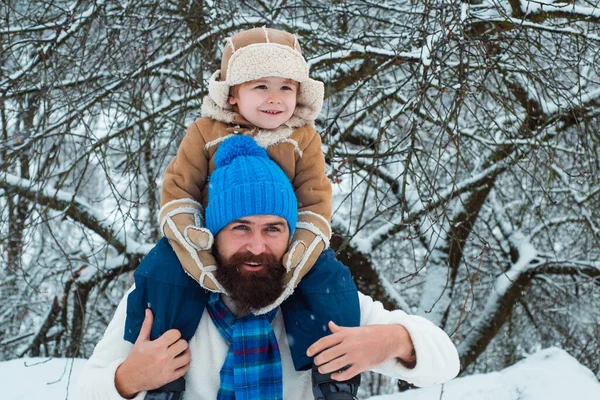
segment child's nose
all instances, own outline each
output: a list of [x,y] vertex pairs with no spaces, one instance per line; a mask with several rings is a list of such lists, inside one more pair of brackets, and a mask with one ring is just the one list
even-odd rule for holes
[[281,102],[281,97],[275,94],[273,94],[268,98],[268,102],[271,104],[280,104]]

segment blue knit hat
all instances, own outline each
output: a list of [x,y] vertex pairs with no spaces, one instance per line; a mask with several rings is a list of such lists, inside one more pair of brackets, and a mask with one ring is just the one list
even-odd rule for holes
[[239,135],[225,139],[220,145],[215,153],[214,160],[216,168],[209,177],[208,196],[208,205],[206,209],[206,227],[214,236],[229,223],[240,218],[256,215],[275,215],[283,218],[287,221],[291,236],[295,229],[298,216],[298,204],[291,182],[280,167],[268,157],[267,152],[255,142],[252,137]]

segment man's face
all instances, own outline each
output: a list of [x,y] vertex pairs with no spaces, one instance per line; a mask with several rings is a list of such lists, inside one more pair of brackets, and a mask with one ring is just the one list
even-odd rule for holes
[[274,302],[283,291],[283,279],[285,270],[281,263],[282,258],[288,246],[289,232],[286,220],[280,217],[271,215],[258,215],[242,218],[231,222],[218,233],[215,239],[216,256],[219,266],[216,272],[217,279],[240,308],[240,312],[246,312],[262,308]]

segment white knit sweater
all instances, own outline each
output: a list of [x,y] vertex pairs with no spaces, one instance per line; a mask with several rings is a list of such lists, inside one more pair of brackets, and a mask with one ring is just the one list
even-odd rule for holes
[[[445,382],[455,377],[459,371],[459,361],[456,349],[446,333],[422,317],[409,315],[402,311],[386,311],[380,302],[373,301],[370,297],[359,293],[361,320],[361,326],[376,324],[401,324],[408,330],[416,351],[417,363],[415,368],[407,369],[394,359],[379,366],[373,371],[410,382],[417,386],[429,386]],[[93,354],[84,367],[77,383],[77,399],[122,399],[115,387],[114,378],[116,369],[126,358],[132,345],[123,339],[126,311],[127,294],[120,303],[102,339],[96,347]],[[205,310],[194,336],[189,343],[192,355],[190,367],[185,376],[186,382],[185,400],[216,400],[219,384],[219,372],[228,351],[228,345],[223,339]],[[310,371],[298,372],[294,369],[281,312],[278,312],[272,323],[280,348],[283,372],[283,395],[286,400],[299,400],[312,399],[311,376]],[[142,392],[135,399],[143,399],[146,392]]]

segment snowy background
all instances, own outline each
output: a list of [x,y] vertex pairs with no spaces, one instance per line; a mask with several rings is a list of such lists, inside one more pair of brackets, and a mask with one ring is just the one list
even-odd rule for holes
[[[3,368],[27,378],[24,387],[54,389],[71,376],[65,360],[16,369],[23,358],[82,359],[89,357],[131,281],[131,273],[161,235],[157,219],[163,171],[176,152],[187,126],[199,116],[208,77],[218,69],[223,40],[238,31],[264,25],[296,32],[313,77],[325,83],[325,103],[315,125],[321,135],[329,179],[333,182],[332,246],[351,270],[359,289],[393,309],[397,308],[425,317],[447,332],[457,346],[466,377],[444,387],[444,393],[470,389],[467,379],[511,379],[510,392],[497,385],[498,396],[537,388],[535,379],[513,381],[510,367],[543,348],[560,347],[600,379],[600,14],[600,0],[288,0],[204,1],[194,0],[7,0],[0,2],[0,351]],[[366,374],[363,387],[367,396],[397,392],[400,383]],[[12,374],[2,375],[2,382],[24,382]],[[550,379],[538,387],[552,387],[559,379]],[[50,375],[30,374],[50,367]]]
[[[600,398],[600,384],[592,372],[564,351],[557,348],[548,348],[528,357],[514,365],[501,371],[487,374],[477,374],[462,378],[458,378],[446,384],[422,389],[417,389],[402,393],[372,397],[371,400],[539,400],[561,400],[573,398],[579,400],[596,400]],[[26,358],[0,363],[0,375],[3,381],[3,400],[43,399],[48,400],[64,400],[74,398],[71,389],[85,360],[81,359],[58,359]]]

